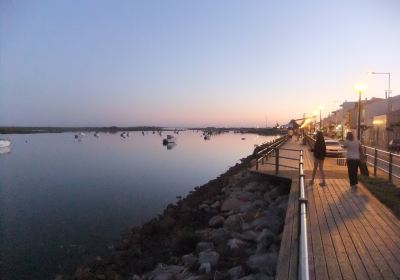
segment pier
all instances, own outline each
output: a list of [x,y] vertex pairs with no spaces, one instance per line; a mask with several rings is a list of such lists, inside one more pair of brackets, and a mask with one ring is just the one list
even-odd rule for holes
[[[335,158],[326,158],[324,166],[327,187],[319,187],[319,174],[317,174],[314,186],[309,185],[313,164],[313,156],[308,147],[300,142],[293,138],[285,143],[276,152],[270,152],[270,157],[261,159],[253,171],[276,177],[291,179],[292,183],[281,243],[276,278],[280,280],[289,279],[303,279],[299,276],[303,266],[307,266],[309,279],[400,279],[400,222],[388,208],[379,201],[359,182],[357,190],[352,191],[349,186],[346,166]],[[306,217],[308,260],[301,260],[299,249],[300,230],[299,223],[299,175],[298,164],[299,150],[303,150],[304,164],[305,188],[307,211]],[[278,162],[279,170],[275,167]]]

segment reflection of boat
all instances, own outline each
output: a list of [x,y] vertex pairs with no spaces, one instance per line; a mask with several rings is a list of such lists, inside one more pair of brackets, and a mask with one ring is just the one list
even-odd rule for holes
[[6,139],[0,139],[0,148],[7,147],[11,145],[11,141]]
[[172,143],[168,143],[166,146],[168,151],[169,150],[170,150],[174,148],[177,144],[174,142],[170,142]]
[[5,146],[7,147],[0,147],[0,154],[5,154],[10,153],[11,149],[11,147],[9,146]]
[[205,135],[204,138],[204,140],[210,140],[210,135]]
[[166,145],[170,143],[175,143],[176,139],[173,135],[167,135],[167,138],[164,138],[163,141],[163,145]]

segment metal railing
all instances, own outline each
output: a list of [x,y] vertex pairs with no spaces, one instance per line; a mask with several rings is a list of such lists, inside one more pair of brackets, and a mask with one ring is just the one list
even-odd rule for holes
[[[307,219],[307,200],[305,192],[304,156],[302,151],[304,150],[283,148],[281,146],[285,143],[288,138],[284,137],[260,152],[260,153],[265,152],[262,156],[257,159],[256,166],[257,171],[259,163],[264,164],[275,165],[275,174],[279,174],[279,167],[286,167],[286,168],[299,170],[299,227],[298,231],[299,239],[298,264],[298,279],[303,280],[309,280],[308,251]],[[285,159],[294,161],[298,161],[298,166],[293,166],[281,164],[280,159]],[[294,157],[284,156],[279,152],[282,151],[299,152],[299,157]],[[275,157],[275,162],[270,162],[264,161],[265,157],[267,159],[270,157]]]
[[[269,157],[274,156],[277,150],[276,149],[283,145],[288,139],[288,137],[289,136],[285,135],[267,143],[267,147],[257,153],[259,156],[256,160],[256,170],[260,169],[259,168],[259,164],[261,163],[262,165],[265,164]],[[278,152],[278,158],[279,156],[279,150]]]
[[366,155],[367,155],[367,164],[373,167],[373,173],[375,177],[377,174],[377,170],[380,170],[387,174],[388,174],[388,179],[391,183],[394,177],[400,180],[400,155],[387,151],[364,145],[363,147]]
[[[374,147],[364,145],[362,146],[367,157],[367,164],[373,167],[373,175],[377,177],[377,171],[379,170],[388,175],[388,181],[392,182],[393,178],[400,179],[400,154],[398,154],[376,148]],[[315,140],[308,136],[307,136],[306,141],[311,148],[315,141]],[[337,163],[344,166],[346,158],[337,158]]]
[[299,203],[299,218],[300,222],[299,223],[300,227],[299,232],[300,236],[299,237],[299,261],[298,265],[299,267],[298,272],[299,270],[298,278],[301,280],[309,280],[308,252],[308,248],[307,225],[307,201],[305,193],[305,186],[304,163],[303,152],[301,149],[300,153],[299,166],[299,188],[300,192]]

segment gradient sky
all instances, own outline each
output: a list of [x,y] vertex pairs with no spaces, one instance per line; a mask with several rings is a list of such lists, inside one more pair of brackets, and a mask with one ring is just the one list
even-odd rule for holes
[[22,1],[0,0],[0,125],[27,125],[76,126],[95,125],[228,126],[249,126],[279,123],[310,113],[320,105],[325,107],[324,114],[335,109],[345,100],[355,100],[357,95],[353,90],[354,84],[361,81],[368,85],[366,97],[383,97],[388,79],[384,76],[367,76],[367,71],[391,71],[393,95],[400,94],[400,0],[274,1],[237,1],[229,0],[191,1],[163,0],[123,1],[75,0]]

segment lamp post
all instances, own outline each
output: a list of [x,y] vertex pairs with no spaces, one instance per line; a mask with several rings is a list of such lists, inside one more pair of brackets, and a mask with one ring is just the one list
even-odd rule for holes
[[386,99],[390,99],[391,91],[391,73],[389,72],[369,72],[369,74],[374,75],[387,75],[388,77],[388,88],[389,89],[385,90],[385,97]]
[[319,112],[319,116],[320,120],[319,125],[320,131],[322,131],[322,118],[321,114],[322,116],[322,111],[324,108],[321,104],[319,107],[318,105]]
[[357,128],[357,139],[361,141],[361,95],[365,90],[366,89],[365,85],[359,84],[355,86],[355,91],[359,94],[358,107],[358,111]]
[[313,111],[314,125],[314,133],[316,130],[316,117],[318,113],[317,111]]

